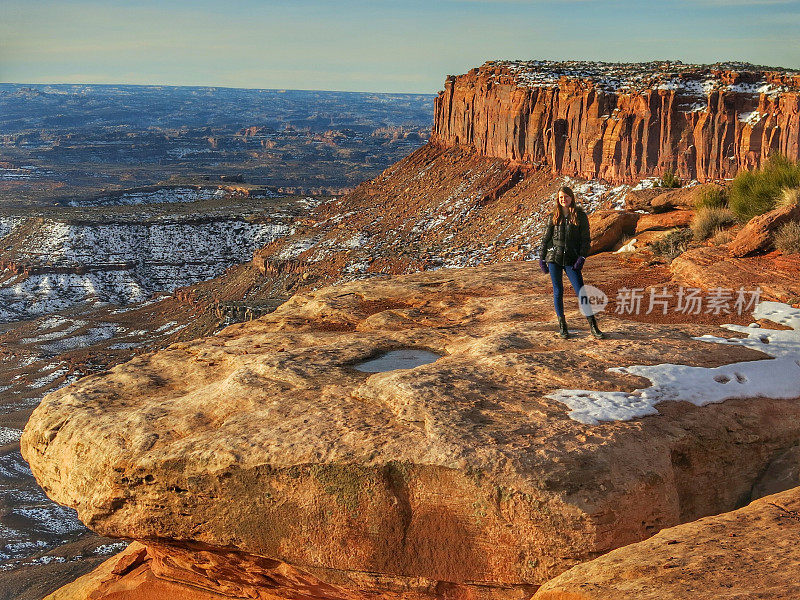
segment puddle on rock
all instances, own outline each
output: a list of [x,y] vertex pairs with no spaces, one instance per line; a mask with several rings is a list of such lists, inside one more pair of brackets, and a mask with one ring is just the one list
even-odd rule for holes
[[422,365],[431,363],[442,357],[442,355],[426,350],[411,348],[404,348],[385,352],[372,359],[353,365],[356,370],[369,373],[385,372],[400,369],[409,369]]

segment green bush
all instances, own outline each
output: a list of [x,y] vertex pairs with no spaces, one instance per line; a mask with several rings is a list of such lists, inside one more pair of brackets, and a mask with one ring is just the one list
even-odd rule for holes
[[774,236],[773,240],[775,248],[786,254],[800,254],[800,223],[796,222],[788,222],[779,227]]
[[784,189],[790,189],[800,187],[800,164],[795,163],[780,155],[773,155],[759,171],[743,171],[736,176],[731,184],[729,205],[740,221],[745,222],[756,216],[774,209],[782,195]]
[[677,178],[674,172],[670,167],[664,173],[658,183],[658,187],[665,188],[677,188],[681,187],[680,179]]
[[672,231],[661,238],[649,244],[650,250],[655,254],[665,257],[671,261],[687,249],[692,239],[693,235],[691,230],[687,228],[680,228]]
[[723,188],[712,185],[704,185],[697,188],[694,197],[694,202],[695,208],[699,210],[703,208],[722,208],[728,206],[728,200],[727,191]]
[[702,241],[707,239],[719,230],[730,226],[736,223],[737,219],[733,212],[727,208],[704,207],[697,211],[691,223],[691,228],[695,241]]

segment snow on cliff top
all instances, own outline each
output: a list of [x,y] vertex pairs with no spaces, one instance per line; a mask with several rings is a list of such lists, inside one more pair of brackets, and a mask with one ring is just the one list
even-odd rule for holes
[[616,63],[588,61],[506,60],[486,61],[481,70],[499,69],[508,71],[521,87],[556,87],[561,78],[591,80],[597,88],[611,92],[627,92],[648,89],[677,90],[686,95],[704,97],[714,90],[743,93],[772,95],[800,88],[800,72],[777,67],[770,67],[738,62],[717,63],[712,65],[686,64],[679,61],[656,61],[644,63]]

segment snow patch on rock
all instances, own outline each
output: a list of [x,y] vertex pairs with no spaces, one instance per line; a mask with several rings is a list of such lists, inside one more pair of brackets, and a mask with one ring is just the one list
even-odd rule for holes
[[611,372],[624,373],[645,377],[651,381],[651,386],[629,392],[562,389],[546,396],[569,406],[569,417],[582,423],[595,425],[603,421],[621,421],[659,413],[654,406],[662,401],[685,401],[700,406],[736,398],[757,398],[791,399],[800,396],[800,311],[784,303],[764,301],[758,304],[753,312],[754,318],[765,318],[777,323],[790,326],[791,330],[778,330],[729,324],[722,326],[728,330],[744,333],[747,337],[730,339],[708,335],[692,338],[703,342],[738,345],[758,350],[768,355],[773,359],[739,362],[712,368],[673,364],[643,365],[610,368]]

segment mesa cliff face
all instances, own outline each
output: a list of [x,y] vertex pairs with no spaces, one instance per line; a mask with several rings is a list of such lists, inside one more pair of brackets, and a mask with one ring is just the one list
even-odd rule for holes
[[555,173],[627,183],[673,169],[679,177],[703,181],[731,178],[740,170],[758,167],[769,154],[779,152],[795,160],[800,158],[800,73],[738,63],[718,65],[684,65],[680,63],[606,63],[533,61],[529,62],[491,61],[461,76],[450,76],[435,101],[435,122],[431,142],[447,147],[462,145],[473,147],[482,155],[526,163],[547,164]]

